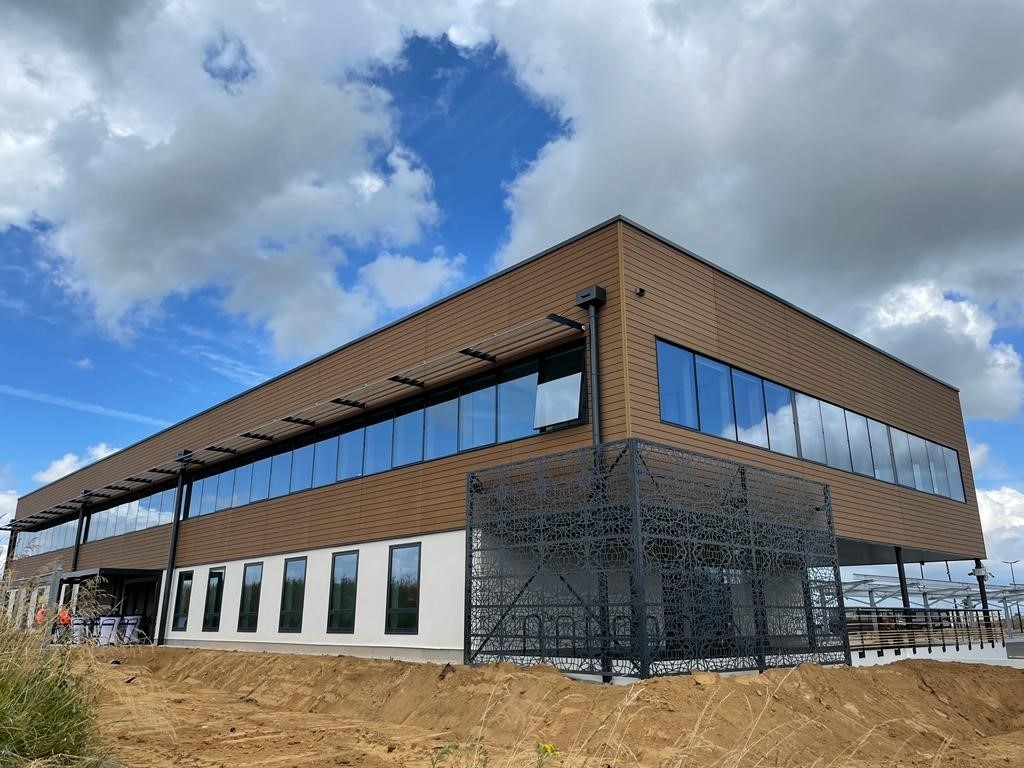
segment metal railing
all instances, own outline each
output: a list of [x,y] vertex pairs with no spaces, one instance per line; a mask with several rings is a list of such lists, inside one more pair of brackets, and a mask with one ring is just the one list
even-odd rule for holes
[[867,652],[906,649],[940,649],[944,651],[993,647],[1005,644],[1004,622],[1000,610],[936,608],[851,608],[846,610],[846,620],[851,653],[863,655]]

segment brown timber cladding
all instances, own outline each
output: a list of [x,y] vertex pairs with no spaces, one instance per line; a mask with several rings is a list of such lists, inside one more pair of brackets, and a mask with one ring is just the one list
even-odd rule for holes
[[[182,423],[18,500],[18,518],[76,496],[84,488],[99,488],[173,457],[179,449],[200,447],[412,365],[553,312],[585,323],[586,313],[575,307],[575,291],[596,283],[606,287],[609,302],[601,312],[600,366],[603,435],[609,440],[625,437],[626,425],[620,292],[619,223],[613,222],[548,253],[544,258],[526,263],[380,331]],[[187,564],[367,540],[404,536],[463,527],[465,516],[465,475],[470,469],[589,444],[591,437],[588,425],[458,455],[186,521],[181,529],[178,562]],[[100,563],[100,553],[115,553],[132,536],[151,533],[146,531],[83,546],[81,568]],[[132,567],[158,568],[166,566],[166,536],[164,548],[148,545],[132,562]]]
[[[983,557],[985,552],[958,392],[935,381],[686,254],[625,222],[622,227],[624,265],[622,282],[630,410],[630,433],[673,445],[730,457],[755,465],[817,479],[831,485],[836,528],[839,536],[973,557]],[[657,336],[956,449],[959,453],[967,503],[959,503],[720,439],[660,422],[655,340]],[[636,286],[646,289],[643,297],[633,294]]]

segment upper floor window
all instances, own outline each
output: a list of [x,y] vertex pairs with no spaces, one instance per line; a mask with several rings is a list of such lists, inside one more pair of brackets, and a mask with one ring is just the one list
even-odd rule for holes
[[735,440],[784,454],[960,501],[965,499],[958,452],[835,405],[732,367],[659,339],[656,343],[659,397],[662,420],[730,440]]

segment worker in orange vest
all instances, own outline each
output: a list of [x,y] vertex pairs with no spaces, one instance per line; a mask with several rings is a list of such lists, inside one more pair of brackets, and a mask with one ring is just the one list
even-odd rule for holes
[[37,612],[35,614],[35,624],[40,627],[44,625],[46,621],[46,605],[41,603],[38,608]]

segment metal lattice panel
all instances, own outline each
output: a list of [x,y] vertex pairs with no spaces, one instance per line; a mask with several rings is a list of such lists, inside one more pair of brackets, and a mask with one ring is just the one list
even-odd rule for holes
[[504,660],[520,663],[548,662],[565,671],[642,677],[705,670],[740,670],[793,665],[804,662],[842,663],[848,660],[834,531],[827,487],[806,480],[638,440],[626,440],[470,473],[468,482],[466,660],[475,663]]

